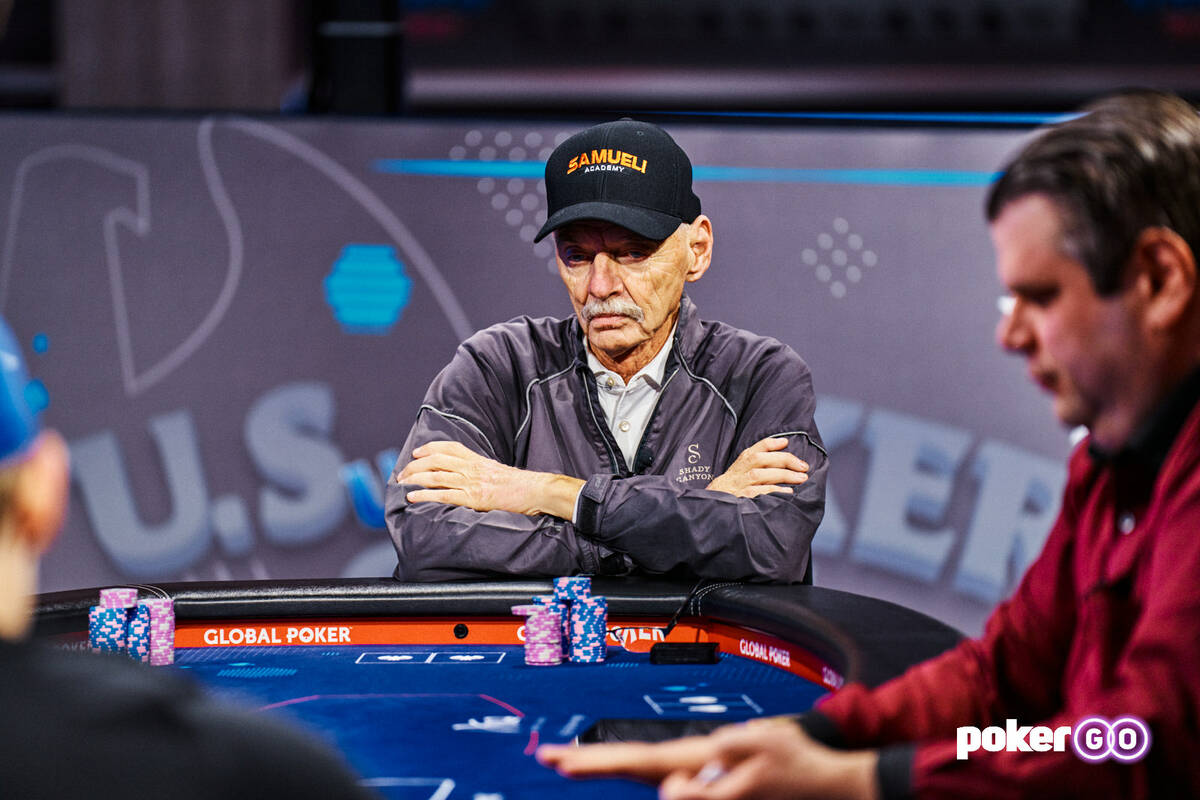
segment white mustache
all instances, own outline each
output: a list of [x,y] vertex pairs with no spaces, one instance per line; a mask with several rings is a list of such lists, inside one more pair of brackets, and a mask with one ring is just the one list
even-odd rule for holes
[[610,299],[586,304],[581,310],[580,314],[585,322],[589,322],[596,316],[613,314],[626,316],[640,322],[644,319],[644,313],[637,305],[620,300]]

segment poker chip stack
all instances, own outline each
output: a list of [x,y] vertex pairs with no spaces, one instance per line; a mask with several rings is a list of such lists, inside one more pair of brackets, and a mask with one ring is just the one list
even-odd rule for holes
[[569,658],[572,663],[599,663],[605,660],[607,653],[606,637],[607,633],[607,605],[605,597],[595,596],[588,596],[572,602],[570,608],[570,645]]
[[143,603],[139,603],[127,626],[127,649],[131,658],[146,663],[150,661],[151,647],[151,618],[150,609]]
[[564,602],[559,601],[556,595],[541,595],[533,597],[533,604],[553,609],[559,614],[561,621],[561,637],[564,642],[569,642],[570,638],[570,629],[569,606]]
[[172,599],[156,597],[144,600],[140,605],[148,609],[150,624],[150,664],[157,666],[174,664],[175,618]]
[[100,652],[128,652],[128,630],[130,610],[137,607],[137,589],[113,588],[100,591],[100,605],[89,608],[89,643],[92,650]]
[[607,653],[607,603],[605,597],[591,596],[591,582],[589,577],[573,576],[554,579],[554,595],[534,596],[532,604],[512,607],[513,613],[527,618],[525,629],[525,659],[527,664],[548,665],[561,663],[565,654],[572,663],[599,663],[605,660]]
[[124,652],[136,660],[157,665],[171,664],[174,660],[174,624],[173,602],[167,598],[152,598],[139,602],[136,588],[114,588],[102,590],[100,594],[100,605],[89,608],[89,645],[92,650],[100,652]]
[[127,615],[124,608],[114,607],[92,606],[89,610],[89,645],[92,650],[98,652],[122,652],[126,650]]
[[574,663],[599,663],[605,660],[607,652],[606,638],[607,632],[607,606],[605,598],[591,595],[591,579],[583,576],[560,577],[554,580],[555,598],[569,607],[569,621],[565,638],[569,645],[569,660]]
[[525,630],[525,664],[540,666],[558,665],[563,659],[563,646],[561,614],[557,608],[544,605],[533,604],[513,606],[511,611],[517,615],[526,617]]

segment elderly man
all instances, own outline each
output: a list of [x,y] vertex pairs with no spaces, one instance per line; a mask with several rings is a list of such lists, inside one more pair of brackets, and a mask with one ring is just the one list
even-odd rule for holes
[[387,488],[386,518],[398,555],[398,579],[427,580],[504,574],[534,576],[649,573],[688,577],[791,582],[802,580],[808,567],[809,544],[823,513],[827,457],[813,421],[815,401],[808,368],[794,351],[777,341],[700,318],[683,287],[705,275],[713,255],[713,226],[693,191],[690,159],[664,131],[651,124],[622,120],[592,127],[564,141],[549,158],[545,172],[549,213],[538,239],[554,232],[558,266],[576,314],[564,320],[521,318],[485,329],[464,342],[429,389]]
[[172,671],[134,663],[127,658],[69,652],[26,642],[41,553],[54,541],[66,509],[68,456],[64,441],[53,431],[42,431],[27,398],[28,377],[14,336],[0,319],[0,710],[0,795],[6,798],[167,797],[178,800],[226,797],[373,798],[335,753],[330,752],[315,738],[289,728],[263,714],[241,712],[213,703],[199,688]]
[[1200,245],[1200,115],[1179,97],[1141,92],[1100,101],[1079,118],[1050,129],[1022,151],[991,191],[987,208],[1000,276],[1013,301],[996,334],[1002,347],[1025,358],[1032,379],[1052,396],[1056,415],[1066,424],[1088,426],[1090,438],[1072,454],[1061,513],[1041,553],[1011,597],[994,611],[984,634],[872,691],[858,685],[845,688],[795,723],[780,719],[723,729],[710,736],[650,745],[599,745],[588,748],[546,748],[539,757],[570,775],[623,773],[662,782],[666,798],[1075,797],[1200,797],[1200,669],[1200,293],[1195,256]]

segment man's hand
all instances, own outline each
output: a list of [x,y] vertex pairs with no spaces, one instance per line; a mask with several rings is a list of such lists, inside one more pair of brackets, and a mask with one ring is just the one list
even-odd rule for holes
[[790,485],[807,482],[809,465],[793,454],[786,451],[787,439],[783,437],[768,437],[757,442],[744,450],[726,472],[714,479],[706,488],[713,491],[721,491],[741,497],[754,497],[770,492],[793,493]]
[[567,745],[544,745],[537,750],[536,757],[543,765],[556,769],[560,774],[573,778],[611,776],[620,776],[654,784],[659,783],[672,773],[678,771],[693,775],[717,757],[718,750],[714,736],[691,736],[652,744],[642,743],[610,743],[581,746]]
[[603,776],[622,776],[660,784],[660,797],[666,800],[766,800],[798,798],[821,798],[825,800],[874,800],[879,794],[876,777],[877,754],[873,751],[838,752],[815,742],[789,719],[766,719],[722,728],[707,737],[691,737],[655,744],[604,744],[584,746],[545,746],[537,751],[539,761],[570,777]]
[[413,458],[396,477],[399,484],[415,484],[426,488],[408,492],[406,498],[410,503],[437,502],[466,507],[479,511],[504,510],[528,515],[549,514],[568,520],[573,516],[576,498],[585,481],[568,476],[517,469],[485,457],[454,441],[433,441],[413,450]]

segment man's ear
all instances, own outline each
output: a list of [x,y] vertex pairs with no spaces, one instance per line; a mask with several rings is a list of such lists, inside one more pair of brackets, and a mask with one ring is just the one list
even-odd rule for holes
[[1146,301],[1146,321],[1152,329],[1162,331],[1174,328],[1196,301],[1197,277],[1195,256],[1187,242],[1174,230],[1164,227],[1155,227],[1142,230],[1133,249],[1133,257],[1141,273]]
[[54,541],[62,525],[67,505],[69,458],[67,445],[56,431],[43,431],[34,442],[28,456],[16,467],[18,471],[13,489],[11,515],[20,536],[24,536],[32,549],[39,553],[44,552]]
[[711,221],[707,216],[700,214],[688,227],[688,245],[692,255],[692,261],[686,275],[686,281],[691,282],[699,280],[710,266],[713,250],[713,231]]

